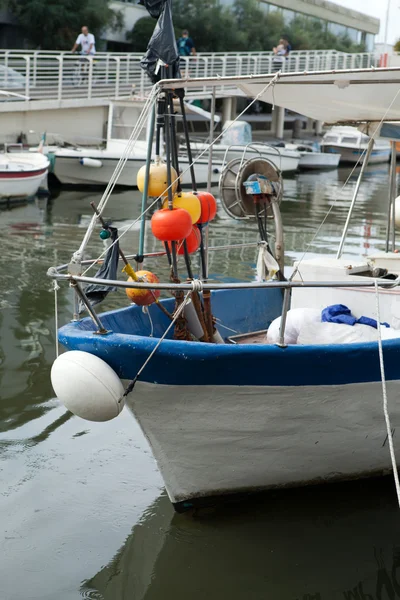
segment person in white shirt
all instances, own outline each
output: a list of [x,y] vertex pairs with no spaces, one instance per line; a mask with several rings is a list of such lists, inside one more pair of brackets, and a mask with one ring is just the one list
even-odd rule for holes
[[74,45],[71,51],[74,53],[80,44],[81,50],[81,55],[94,55],[96,51],[95,48],[95,38],[93,34],[89,33],[89,30],[87,26],[82,26],[81,32],[78,36]]

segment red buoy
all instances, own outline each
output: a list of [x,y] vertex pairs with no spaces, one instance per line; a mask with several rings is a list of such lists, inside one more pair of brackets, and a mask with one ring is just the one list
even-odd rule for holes
[[[201,239],[201,235],[199,230],[196,226],[192,226],[192,231],[186,239],[187,247],[189,254],[193,253],[197,251],[200,245]],[[183,240],[179,240],[177,243],[177,251],[178,255],[183,255],[184,251]],[[169,243],[168,245],[171,251],[171,244]]]
[[170,209],[166,208],[155,211],[151,220],[151,227],[153,235],[158,239],[162,241],[175,241],[187,238],[190,234],[192,229],[192,219],[190,215],[186,210],[179,208]]
[[[161,292],[158,290],[141,289],[133,288],[126,288],[126,293],[129,299],[136,304],[140,306],[145,306],[150,305],[156,301],[159,297]],[[151,272],[145,270],[141,270],[136,272],[136,276],[138,281],[144,281],[150,283],[159,283],[159,280],[157,276]],[[128,281],[133,281],[133,279],[129,276]]]
[[212,194],[208,192],[204,191],[199,191],[197,195],[199,199],[201,207],[201,215],[198,221],[199,224],[203,224],[207,223],[211,221],[215,218],[217,211],[217,204],[216,200]]

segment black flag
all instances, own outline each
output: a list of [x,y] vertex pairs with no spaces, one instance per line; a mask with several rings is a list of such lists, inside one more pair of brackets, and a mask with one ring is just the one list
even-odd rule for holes
[[[114,244],[108,249],[103,263],[95,276],[97,278],[115,280],[117,279],[117,272],[119,256],[118,228],[110,227],[108,228],[111,233],[111,242]],[[90,284],[85,288],[85,293],[91,304],[93,306],[103,301],[109,292],[117,290],[115,286],[109,286],[102,284]],[[79,308],[79,314],[85,310],[85,305],[80,301]]]
[[142,0],[140,4],[144,5],[147,10],[152,17],[158,19],[161,13],[166,0]]
[[152,82],[155,83],[161,79],[161,74],[158,65],[159,59],[163,63],[168,66],[168,78],[177,78],[180,76],[179,71],[179,56],[177,48],[172,20],[171,4],[171,0],[165,0],[160,16],[156,25],[152,36],[149,42],[145,56],[141,60],[141,66],[149,76]]

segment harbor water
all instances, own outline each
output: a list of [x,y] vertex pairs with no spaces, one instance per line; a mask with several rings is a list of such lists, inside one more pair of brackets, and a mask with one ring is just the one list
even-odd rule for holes
[[[48,266],[66,263],[79,245],[91,216],[90,201],[100,201],[101,192],[61,190],[49,200],[41,200],[0,212],[0,447],[0,514],[2,541],[0,568],[0,600],[75,600],[82,598],[109,600],[223,600],[392,600],[400,597],[400,514],[391,477],[380,479],[263,494],[252,501],[197,513],[192,516],[174,514],[146,440],[127,409],[112,422],[96,424],[72,416],[55,400],[50,381],[50,369],[56,353],[55,295],[51,280],[45,275]],[[336,251],[356,180],[348,168],[324,173],[302,173],[286,180],[282,205],[287,267],[307,249],[307,256]],[[386,226],[388,165],[368,167],[354,213],[344,253],[349,259],[383,250]],[[105,214],[121,230],[131,224],[120,245],[126,253],[136,252],[139,238],[138,218],[141,199],[137,191],[114,192]],[[210,253],[210,277],[215,280],[254,279],[256,254],[255,248],[224,249]],[[220,208],[210,230],[210,244],[214,246],[253,242],[257,237],[256,223],[231,220]],[[57,292],[59,325],[72,318],[72,297],[65,283]],[[104,310],[128,304],[124,289],[106,298]],[[165,279],[168,275],[165,258],[146,261],[146,267]],[[96,233],[90,242],[87,253],[96,258],[105,249],[104,243]],[[147,228],[146,251],[162,250]]]

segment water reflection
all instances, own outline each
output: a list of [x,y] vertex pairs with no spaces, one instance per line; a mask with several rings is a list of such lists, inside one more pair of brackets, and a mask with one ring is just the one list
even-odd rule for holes
[[207,598],[303,600],[347,599],[352,600],[394,599],[400,595],[400,526],[393,484],[390,478],[372,482],[360,482],[264,495],[253,503],[198,515],[194,518],[173,514],[165,494],[157,499],[145,512],[122,547],[109,563],[82,586],[81,595],[108,600],[160,600],[166,598],[190,598],[194,600]]
[[[95,598],[149,600],[163,598],[260,598],[304,600],[332,598],[359,600],[395,598],[398,593],[399,536],[398,520],[391,481],[292,492],[191,520],[175,516],[165,495],[158,498],[162,482],[144,438],[127,412],[108,424],[90,425],[70,416],[54,399],[48,372],[55,356],[54,295],[46,271],[49,265],[67,263],[73,251],[78,248],[91,215],[90,201],[100,202],[101,192],[61,190],[58,196],[0,212],[2,231],[0,238],[0,438],[2,491],[0,498],[6,544],[4,560],[0,563],[1,597],[7,600],[73,600],[80,595]],[[305,173],[285,180],[285,198],[282,204],[287,266],[312,242],[309,255],[336,251],[357,175],[352,175],[349,188],[340,192],[350,171],[342,169],[321,174]],[[387,201],[387,165],[370,168],[361,189],[345,250],[347,257],[383,250]],[[210,277],[253,279],[256,249],[242,248],[210,253]],[[221,245],[253,242],[257,236],[255,223],[231,220],[221,209],[210,230],[210,245]],[[114,193],[105,214],[121,227],[134,221],[140,211],[141,195],[131,190]],[[72,317],[71,291],[63,284],[58,293],[59,323],[65,323]],[[120,242],[126,254],[137,251],[138,227],[134,225]],[[150,259],[147,266],[164,279],[169,275],[165,259]],[[124,291],[108,296],[103,310],[127,305]],[[87,247],[87,256],[98,256],[105,245],[95,234]],[[147,227],[146,250],[162,249]],[[317,239],[314,235],[331,206],[331,211]],[[132,534],[122,543],[137,518]]]

